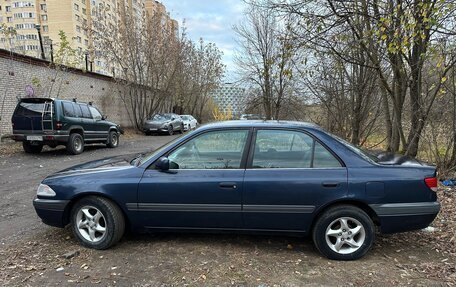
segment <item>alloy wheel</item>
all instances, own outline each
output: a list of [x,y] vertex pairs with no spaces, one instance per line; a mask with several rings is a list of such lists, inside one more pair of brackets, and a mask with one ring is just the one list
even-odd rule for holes
[[96,207],[92,206],[83,206],[78,212],[76,218],[77,229],[81,236],[86,240],[93,243],[101,241],[105,237],[107,229],[106,221],[104,216]]
[[340,254],[350,254],[358,250],[363,244],[366,238],[366,231],[363,225],[357,220],[353,218],[349,217],[340,217],[330,223],[326,230],[326,242],[329,247],[334,251]]

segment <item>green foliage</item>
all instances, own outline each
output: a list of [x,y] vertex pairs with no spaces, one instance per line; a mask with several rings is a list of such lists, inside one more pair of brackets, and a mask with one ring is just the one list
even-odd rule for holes
[[60,40],[58,44],[58,48],[54,56],[54,61],[57,66],[61,65],[79,68],[81,66],[83,57],[81,53],[76,49],[74,49],[69,41],[67,36],[64,31],[60,30],[59,33],[59,38]]

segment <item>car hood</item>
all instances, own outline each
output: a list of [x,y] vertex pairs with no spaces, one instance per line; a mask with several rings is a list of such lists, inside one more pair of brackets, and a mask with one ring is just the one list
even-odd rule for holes
[[89,172],[105,170],[105,171],[123,169],[128,167],[132,167],[131,162],[141,154],[126,154],[128,155],[123,155],[96,160],[81,164],[73,166],[55,173],[53,176],[69,175],[80,174]]
[[149,124],[162,124],[170,122],[171,120],[158,121],[154,120],[149,120],[144,123]]

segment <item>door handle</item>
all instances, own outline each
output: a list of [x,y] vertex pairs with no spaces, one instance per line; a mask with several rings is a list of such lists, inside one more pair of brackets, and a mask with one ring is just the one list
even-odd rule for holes
[[219,185],[220,188],[235,189],[237,188],[236,182],[223,182],[219,183]]
[[323,187],[330,188],[334,188],[339,186],[339,183],[337,182],[323,182],[322,185]]

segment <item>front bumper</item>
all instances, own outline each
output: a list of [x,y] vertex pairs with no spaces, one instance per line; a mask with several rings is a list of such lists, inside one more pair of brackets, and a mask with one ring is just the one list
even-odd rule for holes
[[370,206],[375,212],[377,214],[380,221],[380,226],[382,233],[393,233],[409,231],[423,229],[431,224],[439,212],[441,207],[439,202],[435,201],[435,202],[402,203],[376,204],[371,204]]
[[65,212],[68,205],[70,201],[68,200],[61,200],[45,199],[35,198],[33,202],[34,207],[38,216],[42,219],[43,223],[51,226],[60,227],[64,227],[66,224]]

